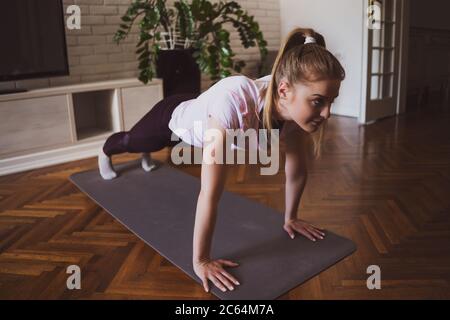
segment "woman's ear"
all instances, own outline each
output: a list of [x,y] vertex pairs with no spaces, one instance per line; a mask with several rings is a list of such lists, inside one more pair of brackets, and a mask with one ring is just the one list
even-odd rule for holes
[[289,94],[292,89],[293,89],[286,80],[281,80],[279,85],[278,88],[278,95],[280,99],[288,99]]

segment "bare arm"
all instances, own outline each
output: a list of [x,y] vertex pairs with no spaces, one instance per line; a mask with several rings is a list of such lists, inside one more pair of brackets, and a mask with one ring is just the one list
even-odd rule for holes
[[306,141],[307,137],[297,129],[297,125],[289,120],[286,124],[280,138],[284,140],[286,153],[285,154],[286,158],[285,163],[286,187],[285,200],[286,205],[285,212],[285,221],[291,220],[297,218],[297,214],[299,203],[305,187],[307,178],[307,173],[306,152],[307,154]]
[[[223,191],[228,167],[224,164],[216,163],[207,164],[205,159],[212,159],[217,149],[224,145],[224,140],[218,140],[216,139],[209,148],[204,147],[203,154],[203,159],[201,171],[201,189],[198,198],[195,221],[194,233],[193,260],[195,262],[210,259],[210,249],[216,218],[218,204]],[[215,124],[213,119],[210,127],[218,129],[224,138],[225,131],[222,128]]]
[[227,173],[227,166],[224,162],[224,152],[226,148],[226,138],[225,131],[215,119],[210,118],[208,122],[208,128],[216,129],[220,132],[219,137],[214,139],[209,143],[204,145],[201,175],[201,189],[198,197],[195,221],[193,243],[193,263],[194,271],[202,281],[205,291],[209,291],[208,280],[211,280],[217,287],[223,291],[234,289],[233,283],[239,285],[237,279],[224,270],[224,266],[234,267],[239,264],[225,259],[211,260],[210,255],[211,245],[217,214],[218,204],[223,191]]
[[313,241],[316,241],[316,238],[323,239],[324,234],[323,229],[317,228],[306,222],[297,218],[297,214],[300,201],[302,195],[307,181],[307,159],[309,151],[307,145],[308,136],[293,122],[287,122],[279,138],[284,141],[286,153],[285,170],[286,177],[285,194],[285,201],[286,205],[285,212],[285,221],[284,228],[293,239],[296,231]]

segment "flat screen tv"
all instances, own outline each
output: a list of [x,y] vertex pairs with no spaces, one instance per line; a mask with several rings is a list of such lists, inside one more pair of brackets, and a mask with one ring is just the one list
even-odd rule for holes
[[43,77],[68,75],[69,71],[66,45],[64,16],[62,0],[0,0],[0,81],[7,81]]

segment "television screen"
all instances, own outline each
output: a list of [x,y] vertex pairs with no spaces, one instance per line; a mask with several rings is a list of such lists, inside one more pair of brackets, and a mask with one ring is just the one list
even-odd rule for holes
[[62,0],[1,0],[0,5],[0,81],[4,81],[40,77],[69,75],[65,34],[65,26]]

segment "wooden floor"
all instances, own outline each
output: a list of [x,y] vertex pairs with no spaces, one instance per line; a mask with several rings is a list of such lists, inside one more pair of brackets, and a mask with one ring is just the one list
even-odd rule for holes
[[[354,240],[359,248],[354,254],[281,297],[281,299],[371,299],[392,298],[411,299],[416,298],[435,299],[450,298],[450,115],[448,111],[430,107],[378,122],[369,126],[359,126],[354,118],[334,116],[330,121],[324,156],[310,173],[298,216]],[[68,179],[71,174],[96,167],[96,157],[36,170],[0,177],[0,299],[216,299],[213,295],[205,293],[199,285],[141,241],[75,187]],[[233,169],[226,186],[228,190],[262,202],[282,212],[284,204],[283,171],[277,176],[259,176],[256,166],[238,166]],[[80,265],[82,272],[82,290],[66,290],[66,267],[73,264]],[[381,269],[381,290],[368,290],[366,286],[368,265],[378,265]],[[195,176],[200,176],[199,165],[179,168]],[[114,158],[115,163],[133,160],[136,155],[125,155]],[[167,149],[153,155],[159,160],[168,161]]]

